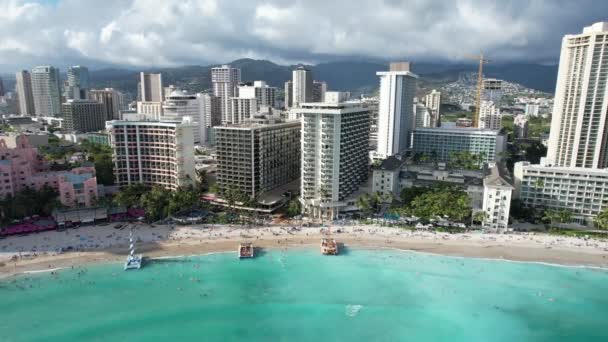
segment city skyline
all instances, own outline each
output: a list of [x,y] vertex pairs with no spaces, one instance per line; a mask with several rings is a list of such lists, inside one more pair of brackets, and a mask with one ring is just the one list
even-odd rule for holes
[[[119,66],[138,67],[160,67],[222,63],[240,58],[267,59],[281,64],[316,63],[347,58],[429,60],[448,62],[463,62],[466,54],[483,50],[497,62],[514,61],[557,64],[561,36],[572,33],[591,22],[601,21],[608,5],[600,3],[586,4],[553,1],[493,3],[470,1],[443,2],[427,1],[423,2],[367,1],[360,3],[356,8],[345,3],[319,4],[315,2],[284,3],[277,1],[247,3],[206,1],[161,2],[155,5],[141,1],[106,3],[102,6],[84,1],[63,0],[47,1],[5,0],[0,5],[3,19],[0,26],[6,40],[0,46],[0,72],[13,72],[29,65],[53,64],[64,70],[67,65],[84,64],[94,69]],[[317,35],[304,35],[311,22],[321,27]],[[305,17],[311,20],[289,21],[291,17]],[[454,37],[475,37],[475,39],[454,39]]]

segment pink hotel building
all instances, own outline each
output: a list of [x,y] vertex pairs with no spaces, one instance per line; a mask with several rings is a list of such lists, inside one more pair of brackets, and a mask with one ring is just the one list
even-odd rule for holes
[[15,195],[27,187],[38,190],[47,185],[55,189],[59,192],[61,203],[67,207],[92,206],[98,195],[97,184],[94,167],[90,166],[75,168],[69,171],[47,171],[47,166],[42,157],[38,154],[38,150],[30,145],[26,135],[22,135],[17,138],[16,148],[8,148],[3,136],[0,136],[0,199]]

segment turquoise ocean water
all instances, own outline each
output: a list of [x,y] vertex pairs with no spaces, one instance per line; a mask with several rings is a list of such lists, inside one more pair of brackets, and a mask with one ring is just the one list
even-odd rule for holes
[[236,260],[235,252],[153,261],[140,271],[123,272],[120,264],[92,265],[83,269],[62,269],[57,277],[47,273],[21,276],[0,282],[0,341],[181,341],[185,340],[208,341],[474,341],[608,341],[608,271],[486,260],[435,256],[409,252],[355,250],[336,257],[323,257],[315,250],[266,251],[253,260]]

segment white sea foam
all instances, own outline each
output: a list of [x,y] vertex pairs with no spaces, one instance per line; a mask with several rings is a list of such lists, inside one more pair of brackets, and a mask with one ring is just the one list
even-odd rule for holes
[[29,274],[42,273],[46,273],[56,271],[63,269],[63,267],[58,268],[47,269],[39,270],[35,270],[25,271],[22,273]]
[[359,312],[362,308],[362,305],[346,305],[345,310],[345,314],[350,317],[355,317]]

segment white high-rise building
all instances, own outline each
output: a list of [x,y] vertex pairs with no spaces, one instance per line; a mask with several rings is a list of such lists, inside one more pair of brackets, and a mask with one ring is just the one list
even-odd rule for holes
[[293,83],[290,79],[289,81],[285,82],[284,89],[284,107],[287,109],[293,107]]
[[237,68],[233,68],[228,65],[223,65],[220,67],[215,67],[211,69],[211,79],[213,87],[213,95],[220,98],[220,109],[222,120],[222,124],[228,124],[233,123],[230,118],[231,114],[231,98],[236,96],[237,87],[241,80],[241,70]]
[[502,98],[503,93],[502,86],[502,80],[497,79],[493,78],[488,78],[483,80],[483,96],[482,101],[490,101],[494,103],[498,106],[500,106],[500,102]]
[[60,76],[59,69],[51,66],[39,66],[32,69],[31,73],[32,87],[32,91],[36,116],[59,116],[61,112]]
[[416,88],[416,81],[418,76],[410,71],[410,63],[403,62],[401,63],[391,63],[389,71],[377,72],[380,77],[379,109],[378,120],[378,135],[377,156],[383,159],[389,156],[403,152],[410,144],[412,129],[414,125],[413,100]]
[[156,74],[140,72],[139,92],[141,96],[141,102],[162,102],[164,98],[163,94],[162,75],[161,73]]
[[205,105],[200,103],[198,95],[190,94],[185,91],[176,88],[176,89],[166,96],[162,106],[163,109],[160,121],[183,121],[185,117],[189,117],[191,121],[195,126],[193,128],[193,133],[194,143],[199,144],[204,144],[207,140],[206,120]]
[[313,102],[313,79],[312,72],[308,69],[302,66],[292,71],[292,92],[293,96],[291,104],[292,107],[299,107],[300,103]]
[[353,201],[351,197],[367,179],[369,160],[368,156],[370,116],[369,109],[355,103],[302,103],[299,108],[302,118],[302,149],[301,201],[304,213],[314,217],[335,218],[341,208],[351,205]]
[[310,102],[325,102],[325,98],[327,90],[327,83],[323,81],[313,81],[312,96],[312,101]]
[[112,159],[114,163],[114,173],[117,185],[122,186],[137,183],[142,183],[149,186],[157,185],[174,191],[181,186],[193,185],[196,180],[194,157],[193,124],[186,122],[125,121],[106,121],[106,129],[109,133],[109,140],[112,151]]
[[23,116],[31,116],[35,114],[34,99],[33,100],[32,85],[31,74],[27,70],[23,70],[16,73],[16,87],[15,87],[18,99],[19,110],[19,114]]
[[501,177],[498,167],[495,165],[490,165],[490,175],[483,180],[483,210],[486,214],[486,216],[482,223],[484,228],[504,230],[508,228],[508,225],[511,199],[514,188],[511,184]]
[[440,113],[441,105],[441,92],[434,89],[430,93],[425,96],[425,106],[429,109],[431,117],[431,124],[430,122],[431,127],[440,127],[441,123],[441,111]]
[[419,103],[414,105],[415,124],[415,128],[430,127],[435,127],[431,124],[432,122],[432,117],[429,108]]
[[517,138],[527,138],[528,134],[528,120],[527,116],[522,114],[519,114],[514,117],[514,124],[513,124],[515,136]]
[[244,121],[253,117],[257,111],[257,101],[255,97],[250,98],[238,97],[231,98],[231,103],[229,119],[232,124],[243,123]]
[[206,128],[208,128],[221,125],[221,119],[220,98],[207,93],[199,93],[198,96],[201,105],[204,109],[205,117],[205,122]]
[[66,99],[83,100],[88,99],[89,81],[89,71],[87,67],[81,66],[69,66],[67,72],[67,80],[64,93]]
[[554,165],[566,167],[601,168],[608,168],[608,129],[606,125],[608,120],[608,89],[606,85],[608,74],[608,22],[599,22],[584,28],[582,34],[567,35],[563,37],[558,73],[547,158]]
[[256,110],[259,110],[261,106],[271,107],[275,107],[276,87],[271,87],[267,85],[265,81],[255,81],[252,83],[247,83],[239,85],[238,90],[238,97],[243,98],[255,98],[257,106]]
[[90,99],[104,104],[106,116],[106,120],[115,120],[120,119],[120,112],[124,106],[123,101],[123,95],[118,91],[112,88],[107,88],[103,89],[94,89],[89,91],[89,95]]
[[494,102],[490,101],[482,101],[481,104],[479,114],[479,128],[485,129],[500,130],[501,128],[501,116],[500,109]]
[[525,108],[525,114],[528,116],[534,117],[538,117],[539,115],[540,106],[539,104],[531,103],[526,103]]

